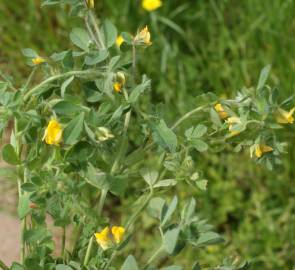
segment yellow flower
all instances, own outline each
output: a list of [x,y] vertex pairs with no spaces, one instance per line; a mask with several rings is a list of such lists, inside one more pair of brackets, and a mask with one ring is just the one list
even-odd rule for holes
[[110,131],[110,130],[104,127],[98,127],[96,134],[98,138],[99,141],[104,141],[114,138],[114,136]]
[[93,9],[94,7],[94,0],[86,0],[88,8],[89,8]]
[[255,156],[258,158],[263,157],[261,156],[265,153],[272,152],[273,150],[273,148],[264,144],[259,144],[255,146]]
[[54,145],[58,145],[60,142],[62,138],[62,128],[59,122],[55,119],[51,119],[45,131],[43,139],[47,144]]
[[145,10],[149,11],[153,11],[157,9],[162,6],[162,1],[160,0],[143,0],[142,2],[142,6]]
[[124,39],[120,34],[116,39],[116,44],[119,49],[120,47],[124,41]]
[[224,109],[220,103],[217,103],[214,107],[216,111],[221,119],[226,119],[228,116],[228,114]]
[[103,250],[105,250],[111,247],[112,243],[110,233],[110,229],[109,227],[105,227],[102,231],[94,234],[97,242]]
[[147,26],[146,26],[138,33],[137,34],[134,39],[134,43],[137,45],[141,45],[142,44],[148,46],[152,44],[151,40],[150,42],[151,36]]
[[125,232],[125,228],[123,227],[117,226],[113,226],[111,230],[115,241],[117,245],[118,244],[123,240],[123,239]]
[[226,120],[226,124],[227,122],[229,126],[229,131],[231,136],[235,136],[241,133],[240,132],[240,131],[233,130],[235,126],[235,125],[240,124],[241,124],[241,121],[239,117],[237,117],[233,116],[235,117],[230,117]]
[[289,112],[284,110],[280,108],[277,110],[275,114],[276,120],[278,123],[283,124],[293,123],[294,121],[293,112],[294,114],[295,108],[294,106]]
[[123,86],[123,84],[119,82],[114,82],[113,85],[114,90],[117,92],[121,92],[121,90]]
[[46,62],[47,61],[43,58],[38,56],[38,57],[33,58],[32,61],[34,65],[39,65]]

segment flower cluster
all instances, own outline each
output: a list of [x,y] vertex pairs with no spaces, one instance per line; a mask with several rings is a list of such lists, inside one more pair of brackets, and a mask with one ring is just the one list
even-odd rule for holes
[[122,241],[124,237],[125,232],[125,228],[120,226],[113,226],[110,230],[110,227],[106,227],[100,232],[95,233],[94,235],[99,246],[104,250],[106,250],[110,248],[115,244],[120,244]]

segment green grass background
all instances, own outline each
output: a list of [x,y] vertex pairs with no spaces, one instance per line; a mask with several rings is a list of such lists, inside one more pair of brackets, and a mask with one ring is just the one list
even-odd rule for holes
[[[267,64],[273,64],[269,84],[279,87],[282,99],[294,94],[295,86],[295,1],[289,0],[164,0],[162,8],[151,14],[141,8],[140,1],[130,0],[106,0],[96,2],[96,12],[99,17],[109,17],[121,31],[136,32],[139,26],[149,25],[152,36],[153,45],[139,55],[140,70],[153,79],[151,98],[152,102],[163,102],[167,106],[165,117],[171,121],[186,112],[192,96],[211,91],[225,97],[233,97],[242,86],[252,86],[256,84],[260,69]],[[197,167],[203,170],[209,182],[208,190],[204,193],[192,191],[184,186],[179,192],[183,198],[194,195],[198,202],[198,210],[200,215],[208,219],[227,240],[226,244],[201,251],[189,250],[179,260],[184,264],[190,265],[193,260],[199,260],[205,266],[217,264],[226,256],[240,256],[253,262],[253,269],[295,270],[295,175],[294,126],[286,128],[283,135],[290,144],[282,165],[273,172],[254,164],[249,157],[249,153],[239,154],[232,154],[230,149],[220,154],[200,154]],[[31,71],[25,64],[25,60],[20,51],[21,48],[30,47],[48,57],[52,52],[65,50],[70,44],[68,37],[69,29],[83,22],[67,16],[67,7],[41,8],[38,0],[0,0],[0,68],[4,73],[14,76],[18,85]],[[148,248],[151,237],[138,236]]]

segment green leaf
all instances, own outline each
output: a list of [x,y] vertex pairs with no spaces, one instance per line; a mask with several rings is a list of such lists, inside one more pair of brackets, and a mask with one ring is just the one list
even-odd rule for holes
[[126,32],[122,32],[121,35],[123,37],[124,41],[125,42],[130,45],[132,44],[133,40],[132,35],[130,33]]
[[153,184],[157,181],[158,177],[158,175],[159,175],[157,171],[149,169],[150,168],[144,168],[140,170],[140,173],[141,175],[147,183],[148,185],[153,186]]
[[64,143],[67,144],[71,145],[76,143],[78,140],[82,132],[83,128],[84,116],[84,112],[81,113],[81,114],[76,117],[72,120],[70,122],[66,127],[64,131],[64,135],[63,137],[64,139]]
[[58,114],[65,115],[70,115],[81,111],[81,107],[80,106],[68,101],[63,100],[57,103],[53,106],[53,110]]
[[61,97],[64,97],[66,89],[74,79],[74,76],[72,76],[65,81],[63,83],[61,86]]
[[125,261],[121,268],[121,270],[139,270],[137,263],[135,259],[132,255],[129,255]]
[[71,31],[70,36],[70,38],[73,43],[74,44],[78,47],[85,51],[88,51],[88,47],[90,43],[90,40],[88,34],[84,29],[80,28],[75,28]]
[[178,202],[177,196],[174,196],[174,197],[171,202],[168,208],[164,207],[163,207],[161,215],[162,216],[161,221],[161,226],[163,227],[171,217],[175,210]]
[[165,250],[169,253],[167,254],[172,254],[174,252],[177,242],[180,230],[177,226],[176,228],[171,229],[165,232],[163,239],[163,243]]
[[104,36],[105,42],[106,47],[108,48],[112,46],[115,42],[117,37],[117,30],[115,26],[114,26],[110,20],[106,19],[103,23],[102,27],[103,29]]
[[23,55],[30,58],[34,58],[38,56],[38,55],[35,51],[30,48],[24,48],[26,49],[22,49],[21,51]]
[[102,50],[100,51],[96,51],[92,52],[88,55],[85,58],[85,64],[90,66],[93,65],[97,64],[103,61],[107,58],[109,54],[107,50]]
[[165,179],[163,180],[162,180],[158,182],[154,185],[153,186],[154,188],[167,187],[175,186],[177,183],[177,181],[173,179]]
[[200,124],[195,127],[191,127],[190,129],[186,130],[185,135],[189,140],[193,138],[199,138],[203,136],[207,131],[207,127],[204,125]]
[[202,140],[198,139],[193,139],[192,141],[191,139],[191,144],[195,147],[197,151],[202,152],[206,151],[208,149],[208,145]]
[[57,265],[56,266],[56,270],[72,270],[74,269],[69,266],[63,264],[59,264]]
[[210,111],[210,117],[212,122],[215,126],[220,127],[222,126],[222,123],[218,114],[215,109],[211,108]]
[[9,164],[16,165],[18,165],[20,161],[19,160],[14,148],[13,147],[11,144],[7,144],[3,146],[2,151],[2,156],[3,160]]
[[204,246],[211,245],[223,242],[224,241],[222,237],[218,234],[214,232],[204,232],[206,233],[202,233],[195,244],[196,246],[201,247],[199,246]]
[[19,218],[22,219],[27,215],[30,211],[31,210],[29,206],[30,202],[29,197],[28,195],[21,195],[19,199],[18,206],[17,210]]
[[268,65],[262,69],[260,73],[259,79],[258,81],[257,90],[259,90],[263,88],[269,75],[269,73],[271,69],[271,65]]
[[165,149],[167,149],[171,152],[175,152],[177,147],[177,138],[174,132],[169,128],[167,126],[164,120],[162,118],[159,123],[155,125],[152,125],[152,129],[153,133],[152,133],[154,141],[160,146]]
[[160,220],[161,218],[161,213],[163,208],[165,204],[165,200],[159,197],[156,197],[151,199],[148,205],[147,210],[150,216],[154,217],[155,218]]
[[15,262],[13,262],[12,267],[11,265],[10,270],[25,270],[25,268],[21,265]]
[[198,262],[196,262],[193,267],[192,270],[201,270],[201,268]]
[[189,224],[191,220],[193,217],[195,210],[196,204],[196,200],[193,198],[191,198],[185,205],[183,209],[182,210],[181,215],[181,219],[184,223],[185,224]]
[[150,80],[148,80],[145,78],[143,78],[143,82],[139,85],[137,85],[133,90],[132,88],[131,93],[128,100],[129,103],[135,103],[138,99],[141,94],[143,94],[144,91],[150,87]]

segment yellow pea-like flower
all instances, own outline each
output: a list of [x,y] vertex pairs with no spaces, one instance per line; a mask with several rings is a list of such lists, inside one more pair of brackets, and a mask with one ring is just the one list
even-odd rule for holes
[[263,154],[270,152],[274,151],[273,150],[273,148],[264,144],[259,144],[255,146],[255,155],[258,159],[259,158],[263,156]]
[[162,6],[162,1],[160,0],[143,0],[142,3],[142,7],[146,10],[150,12],[155,10]]
[[33,58],[32,61],[34,65],[39,65],[46,62],[46,59],[43,58],[38,56],[38,57]]
[[117,36],[116,41],[116,45],[119,49],[120,47],[124,41],[124,39],[120,34],[119,36]]
[[214,107],[214,108],[218,114],[221,119],[226,119],[228,117],[228,113],[224,110],[223,106],[219,103],[217,103]]
[[117,226],[113,226],[111,230],[115,241],[116,243],[117,244],[118,244],[123,240],[125,232],[125,228],[123,227]]
[[103,250],[106,250],[111,247],[112,243],[111,238],[110,229],[109,227],[105,227],[101,232],[98,232],[94,234],[95,237],[97,242]]
[[134,43],[138,45],[144,45],[148,46],[152,44],[151,39],[151,35],[149,31],[147,26],[146,25],[143,29],[138,32],[134,39]]
[[114,82],[113,85],[114,90],[117,92],[121,92],[123,85],[122,83],[118,82]]
[[235,136],[241,133],[240,132],[240,131],[233,130],[235,126],[235,125],[240,124],[241,124],[241,121],[239,117],[232,116],[234,117],[229,117],[226,121],[227,125],[228,123],[229,131],[231,136]]
[[58,145],[60,142],[62,138],[62,128],[59,122],[55,119],[51,119],[49,122],[44,134],[43,139],[47,144],[52,145]]
[[94,0],[86,0],[88,8],[89,8],[93,9],[94,7]]
[[294,121],[293,112],[294,114],[295,108],[294,106],[290,111],[286,111],[280,108],[275,112],[275,117],[277,122],[281,124],[286,124],[293,123]]

